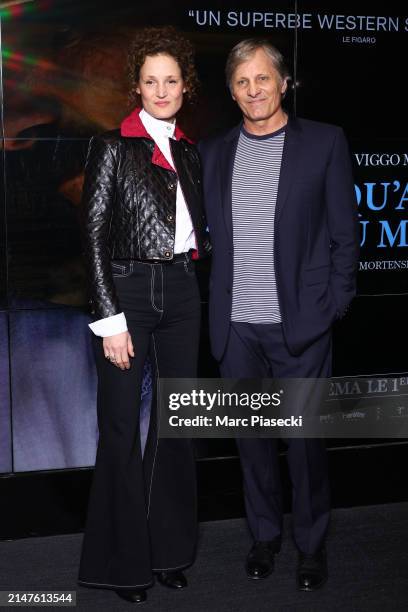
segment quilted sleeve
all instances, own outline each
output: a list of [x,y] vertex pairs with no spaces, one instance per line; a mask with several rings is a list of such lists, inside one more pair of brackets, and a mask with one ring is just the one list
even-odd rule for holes
[[103,318],[118,314],[120,310],[113,281],[108,244],[108,240],[116,188],[117,156],[114,142],[100,136],[91,138],[85,168],[85,176],[81,208],[82,231],[84,251],[91,305],[93,313],[97,319]]

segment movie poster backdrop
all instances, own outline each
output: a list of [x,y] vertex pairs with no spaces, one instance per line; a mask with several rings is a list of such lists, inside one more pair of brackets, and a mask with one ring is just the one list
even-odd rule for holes
[[[358,281],[359,294],[348,316],[336,325],[334,339],[334,374],[358,375],[403,372],[407,362],[402,347],[407,344],[405,319],[408,303],[407,247],[408,163],[406,102],[401,92],[403,54],[408,36],[408,19],[397,2],[374,3],[354,2],[351,8],[339,2],[217,2],[208,3],[118,0],[113,4],[104,0],[37,0],[19,3],[1,2],[2,175],[5,179],[0,198],[0,323],[0,472],[28,471],[93,465],[97,439],[95,406],[96,376],[87,324],[90,320],[78,220],[85,159],[90,136],[117,127],[129,111],[125,62],[128,43],[142,26],[172,24],[184,31],[194,44],[202,87],[197,107],[184,109],[180,120],[185,131],[196,140],[233,126],[241,119],[226,87],[223,70],[227,53],[236,42],[248,36],[267,36],[284,53],[292,78],[285,103],[288,111],[306,118],[338,124],[344,128],[351,145],[361,232],[361,257]],[[215,376],[218,368],[210,355],[205,307],[209,262],[201,262],[199,277],[204,307],[200,365],[201,376]],[[143,436],[148,426],[151,371],[147,363],[143,397]],[[197,447],[199,455],[211,454],[216,446],[201,440]],[[220,447],[217,442],[217,454],[236,452],[231,440]]]

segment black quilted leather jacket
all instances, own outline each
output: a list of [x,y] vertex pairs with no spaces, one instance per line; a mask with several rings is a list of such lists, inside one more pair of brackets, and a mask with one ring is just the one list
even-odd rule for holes
[[152,139],[141,137],[130,138],[121,136],[119,129],[91,138],[85,170],[85,178],[82,201],[82,223],[86,265],[89,279],[92,310],[97,319],[117,314],[121,311],[116,295],[110,263],[112,259],[127,259],[171,261],[174,253],[177,176],[180,182],[195,232],[199,259],[211,251],[202,204],[200,161],[195,146],[184,140],[170,140],[171,150],[177,173],[152,163],[152,156],[155,144]]

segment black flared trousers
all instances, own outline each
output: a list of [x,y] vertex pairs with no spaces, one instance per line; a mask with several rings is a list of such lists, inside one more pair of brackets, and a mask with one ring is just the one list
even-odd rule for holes
[[102,338],[94,337],[98,382],[97,404],[99,437],[94,475],[91,490],[79,572],[79,583],[85,586],[117,589],[147,587],[153,583],[153,572],[160,570],[182,569],[194,562],[197,528],[195,464],[191,439],[158,439],[156,405],[153,400],[146,448],[142,459],[139,423],[141,389],[144,363],[150,347],[158,377],[196,377],[200,320],[200,299],[194,264],[186,254],[172,263],[155,264],[132,261],[113,262],[114,281],[121,308],[125,313],[135,352],[129,370],[122,371],[104,358]]

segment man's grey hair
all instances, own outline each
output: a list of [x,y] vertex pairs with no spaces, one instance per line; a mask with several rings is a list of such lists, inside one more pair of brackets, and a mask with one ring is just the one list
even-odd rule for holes
[[231,88],[232,79],[236,69],[242,63],[248,60],[258,49],[262,48],[271,60],[282,81],[286,80],[290,76],[283,57],[280,51],[266,39],[253,38],[249,38],[243,40],[232,48],[228,56],[225,69],[227,86]]

